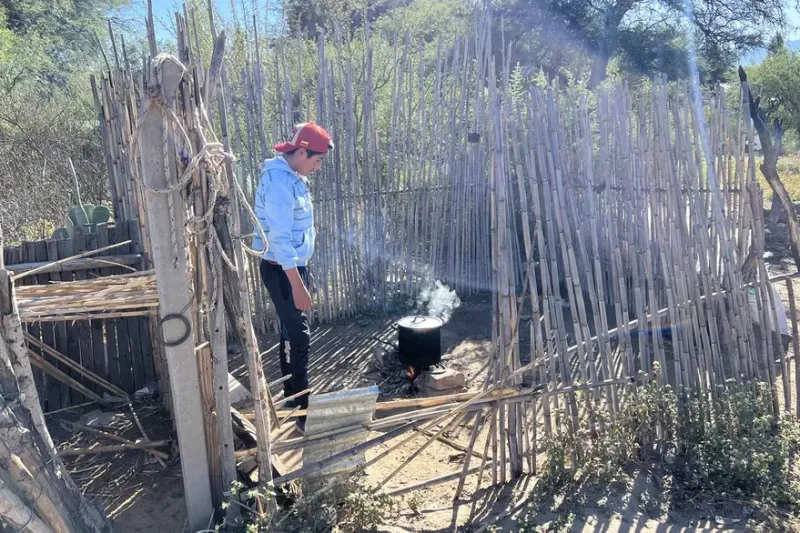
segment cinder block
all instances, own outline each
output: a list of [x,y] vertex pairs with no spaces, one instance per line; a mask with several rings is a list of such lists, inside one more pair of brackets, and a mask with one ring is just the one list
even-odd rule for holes
[[431,372],[425,372],[423,386],[436,391],[443,391],[455,389],[461,389],[465,387],[465,377],[463,373],[449,368],[443,370],[437,369]]

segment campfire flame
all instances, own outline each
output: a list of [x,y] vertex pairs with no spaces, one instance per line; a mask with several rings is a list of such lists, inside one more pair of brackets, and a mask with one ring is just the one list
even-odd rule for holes
[[417,374],[414,366],[409,366],[409,370],[407,372],[408,377],[414,382],[418,376]]

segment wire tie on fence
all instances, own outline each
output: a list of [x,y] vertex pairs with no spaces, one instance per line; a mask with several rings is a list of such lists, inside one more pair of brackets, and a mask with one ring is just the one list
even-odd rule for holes
[[[175,347],[187,340],[191,332],[191,324],[187,318],[183,314],[177,313],[171,313],[159,319],[157,332],[158,334],[158,341],[163,345],[169,347]],[[176,340],[170,341],[165,340],[163,330],[163,324],[170,320],[179,320],[184,324],[185,328],[184,334]]]

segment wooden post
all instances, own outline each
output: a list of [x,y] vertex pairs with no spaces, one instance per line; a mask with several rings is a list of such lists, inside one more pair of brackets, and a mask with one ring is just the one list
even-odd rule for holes
[[[223,277],[224,303],[228,317],[246,360],[250,382],[250,388],[254,403],[254,417],[258,447],[259,483],[264,486],[272,481],[272,456],[270,440],[270,412],[277,423],[277,415],[267,386],[259,349],[253,326],[246,268],[248,264],[242,243],[239,194],[247,202],[244,194],[236,179],[236,169],[232,161],[227,160],[225,166],[230,194],[230,206],[229,217],[222,208],[215,213],[214,226],[220,241],[223,253],[233,261],[235,272],[226,267],[222,269]],[[226,152],[230,152],[230,137],[228,127],[228,118],[225,102],[226,95],[224,86],[217,91],[218,98],[223,147]],[[268,511],[275,510],[275,502],[272,497],[267,500]],[[224,64],[219,75],[225,79]],[[218,37],[225,38],[222,32]]]
[[[229,166],[227,171],[231,194],[231,229],[227,225],[227,218],[220,216],[215,217],[215,225],[225,253],[232,252],[236,273],[232,272],[228,269],[224,270],[226,296],[224,300],[231,313],[235,329],[246,360],[250,382],[251,393],[254,401],[254,416],[258,446],[259,484],[264,485],[272,481],[272,462],[270,436],[270,422],[268,409],[271,404],[270,393],[267,386],[253,325],[249,301],[249,295],[245,270],[246,260],[241,238],[233,238],[242,236],[238,195],[243,193],[235,180],[235,173]],[[275,509],[275,501],[271,498],[267,500],[270,509]],[[272,404],[272,413],[277,423],[277,415]]]
[[[213,511],[210,484],[208,454],[203,427],[199,376],[191,332],[186,332],[185,324],[180,318],[163,321],[165,317],[181,317],[191,323],[189,316],[193,297],[189,287],[182,191],[178,190],[168,194],[158,193],[153,190],[165,189],[175,182],[175,166],[169,163],[174,160],[175,139],[171,134],[166,110],[162,106],[171,107],[185,72],[185,67],[172,56],[161,56],[153,60],[149,104],[140,126],[139,148],[147,207],[148,227],[160,229],[151,233],[151,241],[162,320],[160,336],[168,343],[164,348],[169,372],[173,409],[177,430],[189,527],[194,531],[205,528]],[[175,342],[187,334],[180,344]]]
[[50,454],[55,454],[55,447],[47,429],[36,386],[24,337],[24,332],[14,296],[14,290],[11,284],[6,285],[9,273],[5,270],[0,270],[0,283],[7,287],[7,294],[0,290],[0,298],[6,300],[6,305],[0,304],[0,308],[9,307],[11,312],[5,313],[0,312],[0,333],[8,347],[5,353],[8,358],[6,362],[11,365],[20,391],[23,395],[25,405],[30,412],[33,423],[41,436]]

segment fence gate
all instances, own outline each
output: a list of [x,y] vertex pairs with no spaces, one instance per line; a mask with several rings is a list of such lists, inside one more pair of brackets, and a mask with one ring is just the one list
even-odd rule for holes
[[[159,382],[161,364],[157,364],[151,333],[152,315],[133,316],[101,319],[29,322],[25,325],[29,334],[110,383],[130,394],[150,384]],[[5,248],[4,257],[6,268],[17,274],[44,264],[130,240],[129,244],[96,255],[84,264],[73,262],[59,266],[57,270],[25,277],[18,281],[18,286],[37,285],[84,280],[141,271],[147,267],[147,256],[143,253],[138,220],[93,225],[89,231],[75,226],[70,239],[24,242],[18,246]],[[47,412],[87,402],[85,395],[34,366],[33,371],[43,410]],[[84,378],[80,372],[57,360],[51,359],[42,354],[48,363],[102,398],[105,391],[92,381]]]

